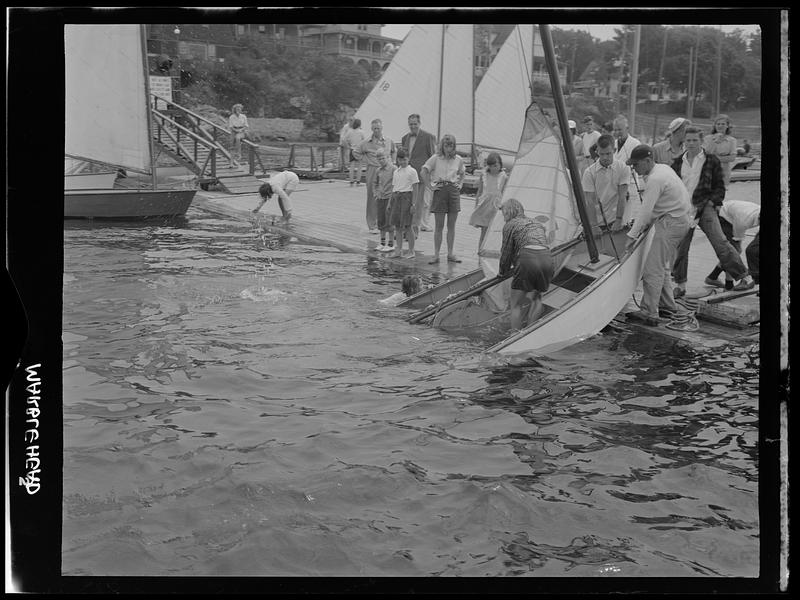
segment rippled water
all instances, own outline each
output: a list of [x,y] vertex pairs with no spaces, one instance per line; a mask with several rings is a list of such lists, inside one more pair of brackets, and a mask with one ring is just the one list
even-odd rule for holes
[[758,349],[749,342],[701,352],[685,344],[636,333],[610,332],[540,360],[503,361],[482,355],[483,342],[405,322],[406,310],[381,306],[376,301],[395,293],[409,267],[392,268],[374,259],[261,233],[247,223],[225,220],[191,208],[186,221],[143,226],[67,223],[64,232],[64,476],[63,573],[68,575],[533,576],[754,576],[758,574]]

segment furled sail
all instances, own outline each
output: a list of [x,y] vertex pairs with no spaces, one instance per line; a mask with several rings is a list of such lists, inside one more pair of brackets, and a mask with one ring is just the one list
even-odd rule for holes
[[98,25],[66,24],[65,30],[65,154],[82,159],[101,162],[148,174],[151,169],[150,134],[148,127],[148,111],[141,24]]
[[407,118],[411,114],[420,114],[422,128],[438,137],[446,133],[454,134],[459,145],[472,142],[473,81],[472,48],[473,26],[466,24],[425,24],[414,26],[382,77],[356,112],[355,117],[361,120],[365,135],[369,135],[370,123],[375,117],[382,120],[384,134],[397,142],[408,130]]
[[[566,164],[566,158],[555,120],[544,113],[539,105],[534,102],[527,108],[524,126],[514,167],[510,175],[503,194],[503,201],[514,197],[524,206],[526,216],[536,219],[543,223],[548,233],[548,240],[551,248],[574,239],[582,231],[580,219]],[[483,258],[499,259],[504,221],[502,213],[498,212],[487,233],[482,250]],[[488,277],[497,273],[497,261],[486,260],[481,262]]]

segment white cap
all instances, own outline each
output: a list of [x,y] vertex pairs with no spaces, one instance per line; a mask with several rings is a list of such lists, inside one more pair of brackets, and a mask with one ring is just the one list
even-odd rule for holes
[[572,129],[575,128],[576,128],[576,122],[572,120],[568,120],[568,127]]
[[667,129],[667,133],[670,134],[674,133],[678,129],[685,123],[689,123],[690,121],[684,118],[679,117],[671,121]]

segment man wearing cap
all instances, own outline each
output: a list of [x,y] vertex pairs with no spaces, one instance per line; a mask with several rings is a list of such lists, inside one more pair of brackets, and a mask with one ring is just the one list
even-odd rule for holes
[[[616,139],[616,143],[614,159],[626,163],[630,157],[632,150],[640,144],[639,140],[629,134],[628,130],[629,126],[627,118],[621,115],[613,120],[613,134]],[[623,221],[627,223],[635,219],[638,215],[641,203],[640,192],[642,185],[635,172],[631,170],[628,188],[628,199],[624,216]]]
[[673,120],[669,125],[666,132],[666,139],[660,142],[656,143],[653,147],[655,162],[663,164],[671,165],[673,161],[682,155],[684,151],[684,140],[686,127],[692,123],[687,119],[679,117]]
[[674,299],[671,281],[671,266],[678,246],[688,232],[690,223],[690,201],[688,192],[682,180],[671,167],[654,162],[653,149],[649,146],[641,144],[633,149],[627,162],[644,181],[642,192],[642,204],[639,214],[627,235],[630,239],[625,250],[630,250],[646,227],[651,224],[655,231],[651,246],[645,261],[642,278],[643,292],[639,311],[631,312],[626,315],[629,320],[652,326],[658,325],[659,312],[675,314],[679,311]]
[[601,133],[595,129],[593,117],[588,115],[583,118],[584,133],[581,135],[583,143],[584,151],[584,157],[590,165],[598,156],[592,154],[592,147],[596,145]]

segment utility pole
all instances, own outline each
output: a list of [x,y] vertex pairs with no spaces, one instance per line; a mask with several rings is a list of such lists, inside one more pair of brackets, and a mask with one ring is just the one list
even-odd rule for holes
[[693,117],[694,104],[697,92],[696,91],[696,85],[700,40],[700,32],[698,29],[694,52],[692,53],[690,47],[690,83],[690,94],[687,103],[688,112],[687,117],[690,121]]
[[179,25],[176,25],[173,31],[175,35],[176,53],[176,64],[177,78],[174,82],[173,99],[176,104],[180,104],[182,100],[181,95],[181,77],[180,54],[180,41],[179,37],[181,32]]
[[717,49],[717,58],[715,70],[716,77],[715,82],[716,91],[715,98],[715,107],[714,116],[719,115],[721,104],[721,58],[722,52],[723,34],[720,27],[718,39],[719,41]]
[[573,46],[571,66],[571,79],[570,84],[574,84],[576,79],[575,70],[576,53],[577,45],[577,37],[573,41]]
[[654,120],[653,133],[653,141],[655,142],[658,130],[658,120],[660,108],[660,99],[663,93],[663,73],[668,35],[668,30],[665,26],[664,33],[664,39],[658,79],[658,95]]
[[629,100],[629,130],[635,137],[635,126],[636,106],[638,83],[638,77],[639,59],[641,32],[641,25],[634,25],[633,60],[631,70]]
[[622,89],[622,81],[625,63],[625,56],[627,48],[627,30],[623,35],[623,42],[620,57],[619,83],[617,89],[617,104],[615,117],[622,112],[622,105],[621,101]]

